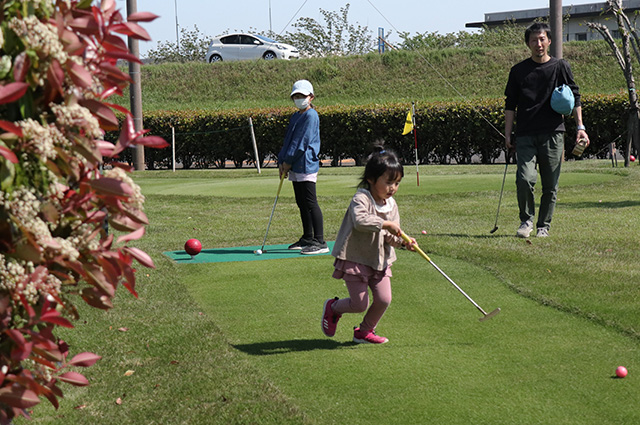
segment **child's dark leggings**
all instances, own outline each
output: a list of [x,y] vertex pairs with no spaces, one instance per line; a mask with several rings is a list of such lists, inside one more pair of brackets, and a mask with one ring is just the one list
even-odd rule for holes
[[303,238],[308,239],[314,239],[320,243],[324,243],[323,226],[323,217],[322,212],[318,204],[316,194],[316,182],[293,182],[293,186],[297,205],[300,210],[300,214],[303,227]]

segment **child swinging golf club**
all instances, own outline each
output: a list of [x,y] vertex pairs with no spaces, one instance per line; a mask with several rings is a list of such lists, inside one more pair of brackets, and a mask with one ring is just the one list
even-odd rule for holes
[[[335,334],[337,323],[343,313],[361,313],[366,311],[363,321],[354,330],[353,341],[357,343],[381,344],[388,342],[387,338],[376,335],[375,328],[391,302],[391,265],[396,259],[394,248],[407,244],[410,250],[416,239],[408,243],[399,236],[402,232],[399,223],[398,207],[393,197],[404,174],[402,165],[395,154],[379,145],[368,158],[359,187],[350,204],[340,227],[332,253],[335,258],[333,277],[337,279],[344,279],[349,293],[349,298],[337,299],[328,299],[324,304],[322,319],[322,328],[325,335],[332,338]],[[368,288],[372,291],[373,303],[369,306]]]

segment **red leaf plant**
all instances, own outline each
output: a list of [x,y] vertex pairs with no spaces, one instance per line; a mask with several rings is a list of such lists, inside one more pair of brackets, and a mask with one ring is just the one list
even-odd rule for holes
[[[127,22],[112,0],[103,0],[98,7],[89,0],[4,0],[0,12],[0,424],[9,424],[15,416],[28,416],[27,411],[44,397],[57,407],[62,394],[59,382],[83,387],[89,381],[81,374],[68,368],[89,367],[101,358],[85,351],[68,360],[69,346],[53,334],[58,327],[73,328],[73,321],[78,319],[74,303],[81,299],[93,307],[109,309],[119,283],[136,297],[134,260],[146,267],[154,267],[151,257],[141,250],[126,245],[142,237],[148,220],[143,211],[144,196],[129,175],[130,167],[114,160],[123,149],[138,145],[153,148],[165,148],[168,143],[156,136],[144,137],[146,131],[135,131],[129,111],[106,101],[112,94],[120,95],[131,79],[115,65],[118,59],[138,61],[128,50],[122,35],[148,41],[148,33],[137,23],[152,21],[156,16],[146,12],[135,13]],[[119,128],[114,109],[126,114],[116,145],[104,140],[104,132]],[[124,232],[117,240],[108,228]]]

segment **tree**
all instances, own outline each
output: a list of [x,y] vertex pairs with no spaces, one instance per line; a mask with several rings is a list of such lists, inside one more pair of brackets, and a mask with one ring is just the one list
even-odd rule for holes
[[349,3],[338,12],[320,10],[326,25],[319,24],[314,18],[301,18],[292,25],[299,30],[293,33],[288,32],[285,36],[281,37],[282,41],[296,46],[304,56],[313,57],[323,57],[331,55],[339,55],[343,56],[357,54],[363,54],[371,52],[375,45],[373,36],[367,26],[362,26],[358,24],[350,24],[348,20]]
[[[142,237],[148,220],[143,211],[144,197],[127,173],[131,168],[116,161],[119,153],[132,146],[164,147],[168,144],[157,136],[142,137],[146,131],[136,132],[129,111],[106,101],[111,95],[121,93],[131,79],[116,66],[117,60],[140,61],[128,51],[120,35],[148,41],[148,33],[137,23],[154,20],[156,15],[144,12],[133,14],[125,21],[113,0],[103,0],[100,6],[91,6],[92,0],[4,0],[0,14],[0,211],[0,424],[7,424],[45,397],[57,408],[62,392],[59,382],[80,386],[88,385],[87,378],[69,367],[88,367],[100,359],[98,355],[86,352],[70,357],[70,347],[53,333],[59,326],[71,328],[78,315],[74,302],[82,300],[94,308],[109,309],[119,283],[136,296],[134,260],[146,267],[155,267],[149,255],[127,244]],[[104,132],[120,128],[113,107],[126,115],[116,145],[103,140]],[[123,233],[118,237],[107,233],[103,223]],[[113,162],[103,171],[103,157]]]
[[588,27],[596,30],[600,33],[610,46],[619,65],[626,78],[629,100],[629,105],[627,127],[627,132],[628,136],[625,159],[625,167],[629,166],[631,150],[634,145],[637,152],[640,151],[640,110],[633,71],[633,67],[631,57],[631,47],[633,49],[636,59],[640,64],[640,40],[636,28],[632,25],[624,11],[621,0],[607,0],[607,4],[616,17],[619,29],[622,39],[622,53],[620,50],[608,28],[601,23],[587,22]]
[[190,30],[183,28],[180,29],[180,35],[179,44],[172,42],[157,42],[157,49],[152,49],[148,51],[147,56],[153,63],[174,62],[182,63],[191,62],[203,61],[212,39],[211,37],[201,33],[195,24],[194,29]]

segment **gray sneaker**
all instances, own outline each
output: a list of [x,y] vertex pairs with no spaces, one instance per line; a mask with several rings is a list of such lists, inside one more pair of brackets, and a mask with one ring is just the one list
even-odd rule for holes
[[329,249],[327,243],[325,242],[322,243],[316,242],[314,244],[306,247],[302,249],[301,254],[305,255],[309,255],[320,254],[329,253]]
[[533,230],[533,225],[532,221],[528,220],[528,221],[521,223],[521,224],[517,231],[516,236],[522,238],[528,238]]
[[549,232],[547,228],[538,228],[537,231],[536,237],[549,237]]

